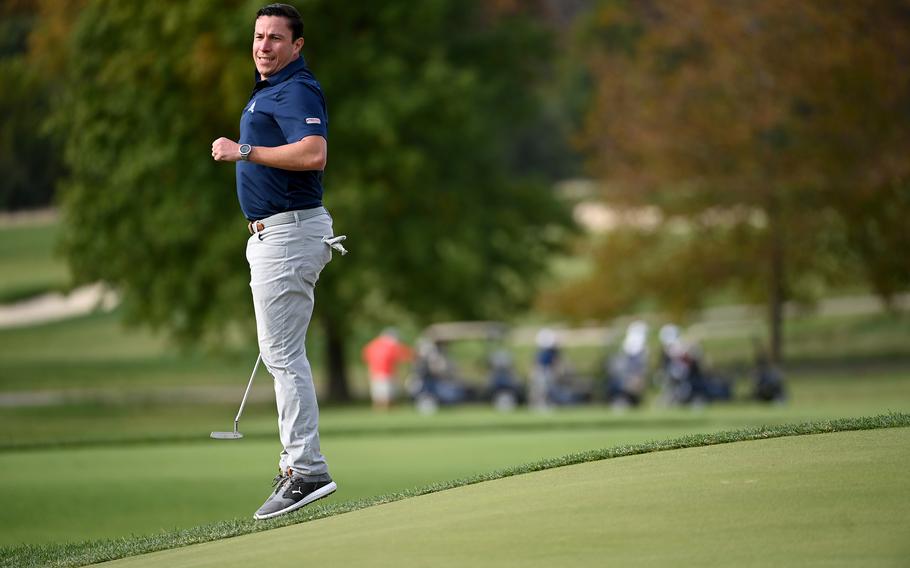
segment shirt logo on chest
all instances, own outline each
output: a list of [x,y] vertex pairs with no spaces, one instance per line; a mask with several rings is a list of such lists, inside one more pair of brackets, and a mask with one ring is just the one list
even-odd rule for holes
[[249,107],[247,108],[247,112],[252,113],[254,112],[256,101],[253,101]]

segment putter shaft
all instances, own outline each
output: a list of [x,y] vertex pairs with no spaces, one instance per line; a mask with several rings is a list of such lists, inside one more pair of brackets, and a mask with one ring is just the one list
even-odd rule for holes
[[238,432],[238,425],[241,416],[257,371],[261,360],[261,352],[258,356],[242,399],[240,407],[234,421],[234,432]]
[[212,432],[211,437],[218,439],[236,439],[244,437],[239,432],[239,421],[245,406],[250,390],[261,360],[261,352],[258,356],[249,380],[241,402],[240,407],[234,421],[233,432]]

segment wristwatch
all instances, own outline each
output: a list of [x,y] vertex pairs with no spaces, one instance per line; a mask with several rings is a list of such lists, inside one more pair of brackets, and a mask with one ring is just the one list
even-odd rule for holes
[[242,144],[239,148],[240,159],[244,161],[249,161],[249,156],[252,150],[252,146],[249,144]]

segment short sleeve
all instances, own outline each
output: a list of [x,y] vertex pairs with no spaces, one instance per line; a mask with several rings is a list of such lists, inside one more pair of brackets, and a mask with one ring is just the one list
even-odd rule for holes
[[286,140],[290,144],[312,135],[317,135],[327,138],[327,115],[323,95],[319,89],[301,81],[291,81],[280,92],[277,97],[273,115]]

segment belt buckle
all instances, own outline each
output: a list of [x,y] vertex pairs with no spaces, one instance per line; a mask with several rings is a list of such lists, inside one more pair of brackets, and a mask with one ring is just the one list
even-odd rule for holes
[[248,230],[250,235],[254,235],[263,231],[265,227],[262,222],[258,221],[252,221],[248,223]]

